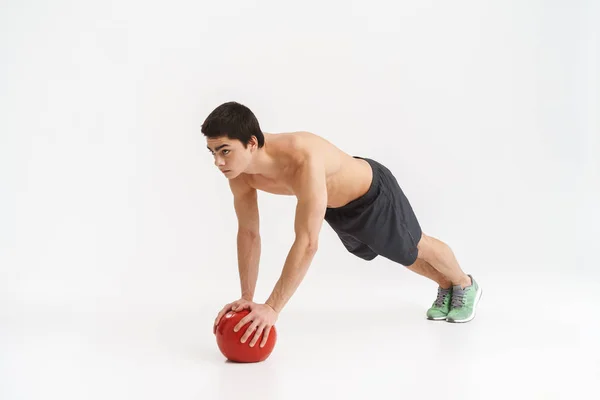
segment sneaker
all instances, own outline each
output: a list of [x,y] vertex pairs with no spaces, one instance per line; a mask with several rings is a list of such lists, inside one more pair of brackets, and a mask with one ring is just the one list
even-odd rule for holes
[[453,286],[452,291],[452,297],[450,307],[450,311],[447,316],[447,321],[454,323],[467,322],[472,320],[475,316],[475,310],[482,294],[482,290],[472,276],[468,275],[472,281],[471,285],[462,289],[460,285]]
[[452,291],[452,288],[444,289],[438,286],[438,291],[437,298],[432,305],[427,311],[427,319],[432,320],[446,320],[448,312],[450,311],[450,307]]

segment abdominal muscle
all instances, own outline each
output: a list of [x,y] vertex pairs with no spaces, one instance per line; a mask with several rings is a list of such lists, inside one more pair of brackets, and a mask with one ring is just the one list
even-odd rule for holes
[[344,155],[341,168],[338,172],[327,178],[328,196],[328,207],[335,208],[343,206],[363,195],[367,192],[370,186],[372,178],[372,171],[370,166],[367,161],[360,159],[354,158],[348,155]]

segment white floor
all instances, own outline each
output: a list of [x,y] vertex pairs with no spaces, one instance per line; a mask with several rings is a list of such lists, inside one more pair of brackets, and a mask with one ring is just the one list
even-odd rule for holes
[[[302,294],[278,320],[279,340],[270,358],[261,364],[237,364],[226,362],[217,349],[211,329],[214,312],[213,304],[201,306],[195,311],[146,312],[126,313],[32,311],[5,313],[0,321],[0,398],[4,400],[28,399],[145,399],[366,399],[377,398],[460,399],[592,399],[600,381],[600,333],[595,304],[597,282],[581,281],[535,283],[524,279],[510,285],[494,281],[491,275],[479,278],[484,291],[476,319],[466,325],[427,321],[423,315],[429,298],[434,298],[433,287],[419,277],[407,279],[413,286],[394,289],[398,282],[381,281],[378,290],[366,291],[358,279],[348,283],[348,297],[325,300]],[[336,294],[345,293],[337,287]]]

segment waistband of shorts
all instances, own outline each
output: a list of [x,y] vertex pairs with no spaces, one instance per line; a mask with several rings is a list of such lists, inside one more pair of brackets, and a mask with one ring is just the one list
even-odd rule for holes
[[362,157],[358,156],[353,156],[354,158],[361,159],[366,161],[370,164],[372,171],[372,180],[370,185],[366,193],[346,204],[340,207],[332,208],[327,208],[328,211],[339,211],[341,212],[355,209],[360,207],[371,202],[378,195],[381,177],[380,165],[375,161],[369,158]]

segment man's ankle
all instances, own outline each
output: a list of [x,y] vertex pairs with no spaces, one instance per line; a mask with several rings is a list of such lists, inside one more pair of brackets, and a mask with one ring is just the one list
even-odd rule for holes
[[461,281],[453,284],[456,286],[460,286],[463,289],[467,287],[472,285],[472,281],[470,277],[467,275],[465,275]]
[[438,284],[441,289],[449,289],[453,287],[453,285],[451,281],[442,281],[438,282]]

